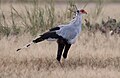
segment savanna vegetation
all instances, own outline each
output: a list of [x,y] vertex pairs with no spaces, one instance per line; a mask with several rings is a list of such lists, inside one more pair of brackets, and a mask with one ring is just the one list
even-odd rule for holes
[[[120,12],[116,7],[120,7],[119,4],[113,3],[114,4],[109,3],[105,3],[105,2],[101,0],[97,1],[97,3],[92,3],[88,0],[77,1],[72,0],[63,2],[64,3],[56,3],[60,0],[52,1],[47,1],[43,3],[39,2],[35,0],[1,0],[0,9],[0,78],[51,78],[55,77],[60,78],[72,78],[76,77],[77,78],[119,78],[120,76],[120,36],[119,38],[120,32],[120,22],[119,18]],[[16,52],[16,49],[28,43],[38,35],[45,31],[46,31],[50,28],[51,28],[60,24],[65,24],[69,22],[70,20],[74,18],[75,5],[76,7],[85,9],[88,11],[88,15],[83,16],[83,20],[82,31],[77,41],[72,47],[70,50],[68,57],[66,60],[62,59],[62,65],[61,65],[57,62],[56,57],[57,46],[55,42],[47,42],[47,41],[36,44],[26,49],[21,50],[20,52]],[[82,3],[82,1],[84,2],[85,1],[89,3]],[[118,1],[120,0],[115,0]],[[114,13],[113,11],[114,8]]]

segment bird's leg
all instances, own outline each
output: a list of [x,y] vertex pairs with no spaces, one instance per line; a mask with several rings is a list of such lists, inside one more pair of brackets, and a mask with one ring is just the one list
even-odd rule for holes
[[64,59],[68,58],[67,57],[68,52],[71,46],[71,44],[66,44],[65,49],[63,55]]
[[61,42],[61,40],[56,41],[58,42],[58,50],[57,55],[57,59],[60,63],[62,52],[63,50],[65,45]]

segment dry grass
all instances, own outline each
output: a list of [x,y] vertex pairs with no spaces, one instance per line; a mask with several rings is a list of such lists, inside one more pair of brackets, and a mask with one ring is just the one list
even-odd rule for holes
[[[85,29],[81,34],[77,41],[71,48],[67,59],[66,60],[62,60],[62,67],[56,60],[56,56],[57,46],[56,42],[49,42],[45,41],[38,44],[33,45],[30,47],[19,52],[16,52],[16,49],[26,44],[32,40],[33,38],[30,34],[26,34],[22,35],[18,34],[17,36],[13,36],[5,37],[0,40],[0,78],[55,78],[83,78],[119,78],[120,76],[120,39],[119,37],[115,35],[111,36],[105,36],[100,33],[101,32],[96,32],[96,35],[90,34]],[[104,7],[101,15],[100,16],[97,21],[98,21],[104,17],[105,20],[109,15],[110,17],[119,19],[119,17],[118,17],[120,13],[119,8],[115,7],[120,7],[119,4],[109,4]],[[1,9],[4,13],[8,20],[9,20],[10,14],[9,15],[10,9],[10,4],[1,4]],[[15,9],[19,9],[19,13],[21,13],[25,11],[23,4],[13,4],[13,7],[15,7]],[[93,13],[91,9],[95,10],[94,9],[95,4],[90,4],[85,8],[87,9],[89,14],[87,15],[91,15]],[[67,5],[55,5],[56,8],[61,8],[56,10],[56,12],[61,12],[62,13],[66,6]],[[80,4],[77,4],[79,8],[84,5],[83,4],[79,5]],[[29,4],[25,4],[27,7],[31,8]],[[17,25],[21,25],[18,22]],[[114,12],[112,11],[114,8]]]
[[36,44],[27,49],[25,49],[19,52],[16,52],[16,49],[21,46],[32,40],[32,38],[31,36],[27,34],[20,37],[19,38],[15,37],[8,37],[8,39],[4,38],[0,41],[0,77],[3,78],[51,78],[55,77],[62,78],[75,78],[73,77],[80,78],[78,77],[85,78],[119,78],[120,76],[120,47],[119,49],[120,43],[120,38],[116,36],[108,36],[108,38],[98,32],[97,32],[95,36],[91,36],[86,33],[87,32],[82,32],[81,35],[77,41],[77,43],[73,45],[71,49],[70,50],[69,55],[67,59],[62,61],[62,67],[56,60],[56,54],[57,46],[55,42],[47,42],[47,41]]

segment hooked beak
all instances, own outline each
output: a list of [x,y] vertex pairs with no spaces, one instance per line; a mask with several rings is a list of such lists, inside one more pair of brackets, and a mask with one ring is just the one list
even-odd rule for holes
[[86,10],[85,12],[84,10],[83,14],[87,14]]
[[87,14],[87,12],[83,9],[82,9],[79,11],[83,14]]

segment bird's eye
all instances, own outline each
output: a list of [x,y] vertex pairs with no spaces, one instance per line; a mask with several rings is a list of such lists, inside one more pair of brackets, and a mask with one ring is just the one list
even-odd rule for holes
[[77,13],[79,13],[79,10],[77,10]]

